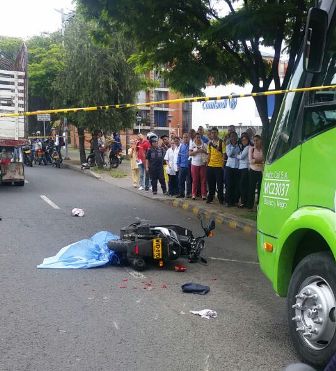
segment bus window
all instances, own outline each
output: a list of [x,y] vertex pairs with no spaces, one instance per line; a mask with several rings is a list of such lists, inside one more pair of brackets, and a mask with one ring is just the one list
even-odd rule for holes
[[305,110],[304,116],[303,135],[304,139],[309,139],[309,138],[318,134],[322,132],[330,129],[336,126],[336,103],[331,105],[326,105],[306,107]]
[[[328,37],[328,42],[326,48],[325,56],[321,73],[315,74],[312,82],[310,86],[319,86],[332,85],[336,84],[336,21],[335,16],[333,22],[333,27],[330,27],[331,37]],[[336,101],[336,91],[315,91],[310,94],[309,100],[311,104],[322,102]]]
[[[281,157],[290,150],[294,148],[299,142],[298,136],[294,135],[297,129],[299,108],[302,100],[302,94],[288,93],[290,94],[285,95],[278,117],[277,123],[274,131],[267,158],[267,162],[271,163]],[[290,88],[295,88],[303,85],[303,72],[302,57],[292,78],[290,84]]]

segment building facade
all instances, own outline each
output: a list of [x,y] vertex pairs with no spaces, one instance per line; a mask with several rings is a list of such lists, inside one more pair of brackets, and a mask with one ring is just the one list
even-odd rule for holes
[[[192,119],[191,115],[192,105],[189,103],[178,103],[168,104],[164,103],[159,105],[147,105],[139,106],[137,116],[138,118],[134,126],[134,133],[140,132],[145,133],[149,131],[153,131],[159,135],[168,134],[174,132],[178,135],[181,136],[184,131],[188,131],[191,127],[192,123]],[[154,87],[146,91],[140,91],[137,96],[137,103],[149,103],[158,101],[171,100],[181,98],[181,95],[172,90],[168,85],[165,79],[160,76],[160,74],[155,71],[150,71],[146,77],[153,83]]]
[[[196,129],[201,125],[206,128],[210,128],[214,126],[221,130],[226,130],[229,125],[235,125],[238,133],[245,131],[249,127],[253,127],[256,132],[260,133],[262,129],[262,123],[253,97],[240,98],[216,100],[204,102],[196,102],[192,103],[192,127]],[[244,86],[240,86],[231,84],[215,86],[210,84],[203,91],[206,97],[212,97],[224,96],[232,94],[239,94],[250,93],[253,87],[250,83]],[[288,63],[287,58],[279,61],[279,73],[280,81],[283,81],[287,68]],[[267,96],[268,116],[271,119],[274,109],[275,99],[274,95]],[[273,54],[263,52],[263,58],[270,63],[273,61]],[[272,83],[269,89],[274,89],[274,83]]]
[[[21,113],[28,110],[27,70],[27,49],[25,44],[23,44],[20,49],[15,60],[11,60],[5,57],[0,49],[0,113],[10,114],[11,113]],[[27,118],[22,116],[18,117],[8,117],[0,118],[0,137],[17,139],[26,137],[27,131]]]

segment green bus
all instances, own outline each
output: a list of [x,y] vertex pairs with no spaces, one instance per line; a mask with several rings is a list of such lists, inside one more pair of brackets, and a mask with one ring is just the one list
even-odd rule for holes
[[[272,283],[275,290],[279,296],[287,297],[287,309],[290,335],[296,350],[302,360],[317,367],[322,367],[336,352],[336,221],[336,90],[319,90],[286,94],[278,116],[276,125],[266,159],[258,210],[257,235],[258,253],[261,269]],[[336,1],[328,0],[319,0],[317,8],[311,8],[308,15],[302,52],[290,82],[290,88],[336,85]]]

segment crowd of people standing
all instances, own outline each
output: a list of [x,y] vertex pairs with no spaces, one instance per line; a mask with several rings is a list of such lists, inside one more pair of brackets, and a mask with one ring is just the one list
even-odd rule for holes
[[[199,127],[197,132],[193,129],[183,134],[182,139],[172,133],[170,137],[164,135],[159,138],[154,133],[150,133],[145,137],[141,134],[131,141],[131,146],[128,152],[131,159],[132,178],[133,186],[142,191],[152,191],[154,195],[158,192],[157,186],[159,181],[163,194],[179,198],[191,198],[195,200],[199,198],[209,203],[213,202],[216,195],[219,203],[231,207],[236,206],[242,208],[253,209],[256,199],[258,203],[262,178],[264,159],[261,136],[255,135],[250,128],[239,136],[232,125],[228,127],[228,131],[221,139],[217,127],[208,130],[206,135],[203,126]],[[257,190],[257,200],[255,196]]]

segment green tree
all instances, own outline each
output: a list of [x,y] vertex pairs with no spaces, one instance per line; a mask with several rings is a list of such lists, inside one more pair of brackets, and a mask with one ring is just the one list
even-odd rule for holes
[[[249,81],[253,85],[252,92],[267,91],[273,80],[276,89],[286,88],[298,56],[303,34],[306,11],[312,1],[298,0],[246,0],[242,1],[232,0],[160,0],[77,0],[84,10],[87,17],[98,19],[101,26],[107,30],[113,25],[125,28],[138,41],[138,51],[132,58],[139,67],[159,67],[169,80],[172,87],[186,94],[200,94],[202,89],[210,80],[216,85],[232,83],[242,85]],[[272,131],[273,120],[269,122],[267,111],[267,97],[254,98],[263,124],[264,137],[268,139]],[[289,60],[285,79],[281,81],[279,75],[279,64],[282,48],[286,48]],[[262,46],[273,47],[274,57],[272,61],[266,61],[262,54]],[[276,107],[273,117],[275,117],[282,101],[283,96],[276,96]],[[220,12],[220,8],[226,10]]]
[[6,58],[10,60],[15,61],[21,47],[23,43],[23,40],[19,38],[0,36],[0,55],[2,55]]
[[[127,61],[134,49],[133,43],[125,37],[122,32],[113,32],[110,36],[110,42],[107,47],[100,40],[96,21],[86,22],[79,13],[70,22],[66,29],[64,43],[65,50],[64,63],[64,69],[57,79],[59,104],[74,107],[79,107],[109,104],[116,104],[126,102],[133,102],[140,83],[139,79]],[[134,120],[134,112],[130,110],[109,110],[106,111],[81,112],[69,115],[69,119],[77,126],[80,139],[80,149],[81,161],[85,163],[84,136],[84,129],[88,129],[93,132],[96,128],[106,131],[115,131],[132,125]],[[98,32],[94,37],[92,36],[96,31]]]
[[[64,49],[62,45],[62,40],[61,35],[58,31],[54,33],[31,37],[27,42],[28,54],[28,74],[29,82],[28,86],[29,108],[32,111],[40,109],[46,109],[53,108],[57,99],[56,94],[58,93],[56,83],[56,81],[61,72],[64,68]],[[40,123],[37,122],[36,117],[29,117],[29,124],[30,132],[40,129]]]

